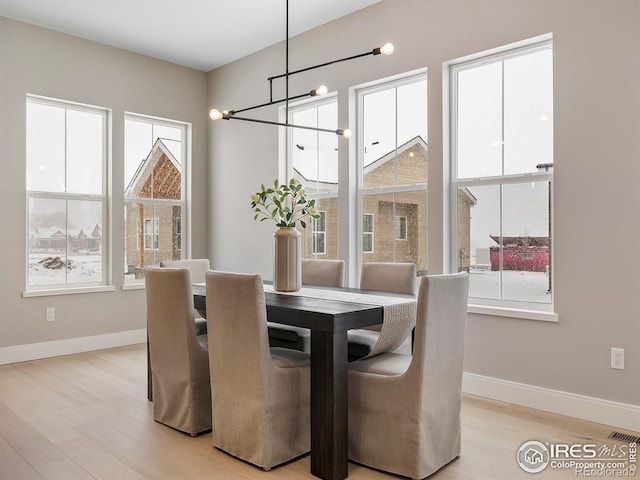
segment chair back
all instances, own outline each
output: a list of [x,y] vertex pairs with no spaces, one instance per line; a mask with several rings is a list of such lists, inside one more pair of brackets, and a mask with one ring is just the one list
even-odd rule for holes
[[329,260],[307,259],[302,259],[302,283],[306,285],[312,285],[338,287],[344,287],[344,260]]
[[417,272],[416,265],[412,263],[372,262],[362,263],[360,286],[361,289],[382,291],[387,292],[416,294],[417,290]]
[[205,272],[210,269],[210,260],[205,258],[206,259],[193,259],[167,260],[161,261],[159,265],[160,267],[179,268],[185,268],[189,270],[191,278],[191,283],[205,283]]
[[467,318],[468,272],[451,274],[424,276],[421,280],[418,301],[413,359],[408,371],[421,377],[421,387],[423,394],[429,397],[427,401],[448,404],[453,408],[460,405]]
[[193,319],[193,299],[189,271],[185,269],[155,268],[145,268],[145,287],[147,306],[147,317],[150,353],[154,370],[166,372],[173,371],[177,375],[189,376],[191,354],[188,353],[196,345],[195,325]]

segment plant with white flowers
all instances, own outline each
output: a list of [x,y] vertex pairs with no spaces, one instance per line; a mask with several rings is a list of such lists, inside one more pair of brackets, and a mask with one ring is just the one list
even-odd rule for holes
[[305,190],[300,182],[293,178],[288,183],[280,184],[276,178],[272,187],[266,188],[263,183],[260,190],[251,196],[251,208],[255,211],[254,220],[263,222],[262,221],[270,219],[275,221],[277,227],[296,227],[298,221],[303,228],[307,228],[305,220],[307,217],[320,218],[315,206],[315,199],[307,199]]

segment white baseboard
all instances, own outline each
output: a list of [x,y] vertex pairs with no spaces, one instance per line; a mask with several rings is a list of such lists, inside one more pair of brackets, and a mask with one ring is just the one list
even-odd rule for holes
[[147,336],[146,329],[135,330],[92,336],[82,337],[23,345],[0,348],[0,365],[26,361],[84,352],[142,343],[146,342]]
[[466,393],[524,406],[616,427],[640,433],[640,406],[628,404],[530,385],[464,372],[462,390]]

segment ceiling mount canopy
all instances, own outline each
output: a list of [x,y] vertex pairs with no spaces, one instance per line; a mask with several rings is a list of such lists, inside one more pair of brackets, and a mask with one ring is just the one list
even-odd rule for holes
[[[322,132],[333,133],[348,138],[352,135],[350,129],[328,129],[288,123],[289,115],[289,101],[328,94],[328,89],[324,84],[305,93],[289,97],[289,77],[300,73],[338,63],[372,55],[391,55],[395,48],[390,42],[366,52],[307,67],[293,71],[289,71],[289,0],[286,0],[286,10],[285,69],[284,73],[266,78],[269,83],[270,98],[268,102],[249,107],[231,110],[220,111],[214,108],[210,111],[209,115],[212,120],[237,120],[311,130]],[[279,122],[240,116],[236,115],[240,113],[285,102],[285,114],[286,122]],[[281,78],[285,78],[285,98],[273,100],[273,81]]]

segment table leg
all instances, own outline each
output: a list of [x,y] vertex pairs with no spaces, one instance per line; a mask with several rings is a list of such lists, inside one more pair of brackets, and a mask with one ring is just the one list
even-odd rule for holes
[[147,397],[149,401],[153,401],[153,394],[152,375],[150,361],[150,353],[148,335],[147,333]]
[[326,480],[344,480],[348,475],[348,448],[347,444],[348,426],[348,390],[347,367],[347,332],[329,333],[312,330],[311,335],[311,474]]

